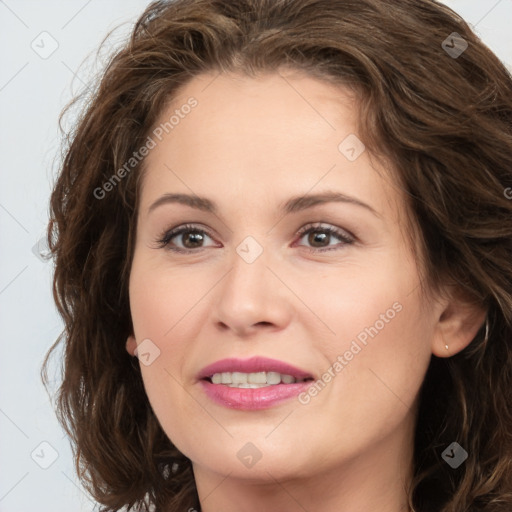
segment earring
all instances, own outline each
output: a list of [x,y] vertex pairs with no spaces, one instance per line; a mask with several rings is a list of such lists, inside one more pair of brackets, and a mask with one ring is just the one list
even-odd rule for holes
[[[485,328],[485,335],[483,343],[485,344],[488,342],[489,336],[489,320],[487,316],[486,315]],[[447,351],[449,350],[449,346],[446,344],[445,343],[445,348]]]

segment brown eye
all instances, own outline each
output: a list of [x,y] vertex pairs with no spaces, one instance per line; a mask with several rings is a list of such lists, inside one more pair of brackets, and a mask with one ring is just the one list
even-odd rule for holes
[[[159,247],[178,252],[191,252],[203,249],[205,246],[201,245],[205,242],[205,237],[210,238],[212,237],[204,230],[192,225],[186,225],[169,231],[165,232],[157,241]],[[172,242],[174,238],[178,242]]]
[[[354,242],[354,238],[342,231],[331,226],[326,226],[316,225],[318,226],[307,227],[299,233],[301,239],[306,238],[311,247],[307,248],[314,252],[320,252],[328,250],[334,250],[343,246],[351,244]],[[329,242],[332,238],[337,238],[341,243],[329,248]]]
[[196,231],[189,231],[181,234],[181,240],[186,249],[193,249],[199,247],[202,242],[203,242],[204,236],[203,234]]

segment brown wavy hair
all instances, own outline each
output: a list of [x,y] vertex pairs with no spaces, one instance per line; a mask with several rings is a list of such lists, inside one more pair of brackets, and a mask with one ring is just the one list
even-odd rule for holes
[[[179,511],[200,507],[190,460],[178,451],[162,430],[146,396],[137,359],[127,354],[124,343],[132,332],[128,290],[143,159],[102,200],[94,193],[142,146],[160,114],[182,86],[201,73],[237,72],[250,76],[287,68],[305,72],[310,76],[346,87],[357,93],[361,136],[371,153],[390,162],[397,183],[406,191],[411,223],[418,241],[417,259],[432,290],[451,282],[487,310],[488,337],[483,326],[466,349],[446,360],[433,356],[420,395],[414,453],[414,477],[409,493],[410,506],[416,512],[512,511],[512,199],[512,77],[505,67],[454,11],[432,0],[177,0],[152,2],[137,21],[127,43],[112,56],[66,139],[63,158],[51,197],[48,242],[55,264],[53,294],[65,328],[47,355],[41,375],[47,384],[48,357],[60,342],[64,343],[63,380],[56,397],[59,420],[71,438],[78,475],[104,511],[137,510]],[[455,471],[441,459],[442,450],[455,440],[469,453],[469,458]],[[469,44],[460,56],[449,55],[441,44],[455,31]]]

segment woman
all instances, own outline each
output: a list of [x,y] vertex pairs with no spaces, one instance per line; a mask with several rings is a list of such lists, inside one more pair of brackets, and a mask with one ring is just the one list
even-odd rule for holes
[[236,0],[181,0],[152,3],[139,20],[127,44],[113,58],[72,135],[51,200],[50,244],[56,263],[54,294],[65,323],[65,364],[57,411],[72,440],[81,477],[104,510],[222,510],[434,512],[509,511],[512,505],[512,201],[512,78],[503,65],[452,10],[432,0]]

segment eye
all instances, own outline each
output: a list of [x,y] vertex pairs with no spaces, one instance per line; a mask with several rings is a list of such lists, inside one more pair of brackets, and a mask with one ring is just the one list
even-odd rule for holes
[[[301,229],[299,232],[300,239],[307,237],[307,242],[313,245],[306,248],[311,252],[322,252],[339,249],[343,246],[353,244],[355,240],[354,237],[343,231],[332,226],[323,226],[319,223],[314,225],[308,225]],[[343,243],[336,245],[338,246],[329,247],[328,241],[334,237],[335,237]]]
[[[165,248],[170,251],[182,253],[187,253],[198,252],[206,247],[202,244],[206,238],[212,238],[210,234],[205,230],[193,225],[187,224],[168,231],[164,231],[157,240],[158,248]],[[329,225],[323,226],[320,224],[312,225],[310,224],[301,229],[298,234],[301,239],[307,237],[307,242],[313,245],[306,248],[311,252],[323,252],[338,249],[345,245],[353,244],[355,240],[354,237],[342,230]],[[325,243],[334,237],[342,243],[331,247]],[[181,246],[177,245],[172,241],[176,238],[181,244]]]
[[[204,247],[200,245],[204,241],[205,237],[211,238],[208,232],[193,225],[187,225],[189,224],[162,233],[162,234],[157,241],[159,248],[165,248],[172,251],[184,253],[196,252]],[[181,242],[183,246],[172,246],[171,241],[175,238]]]

